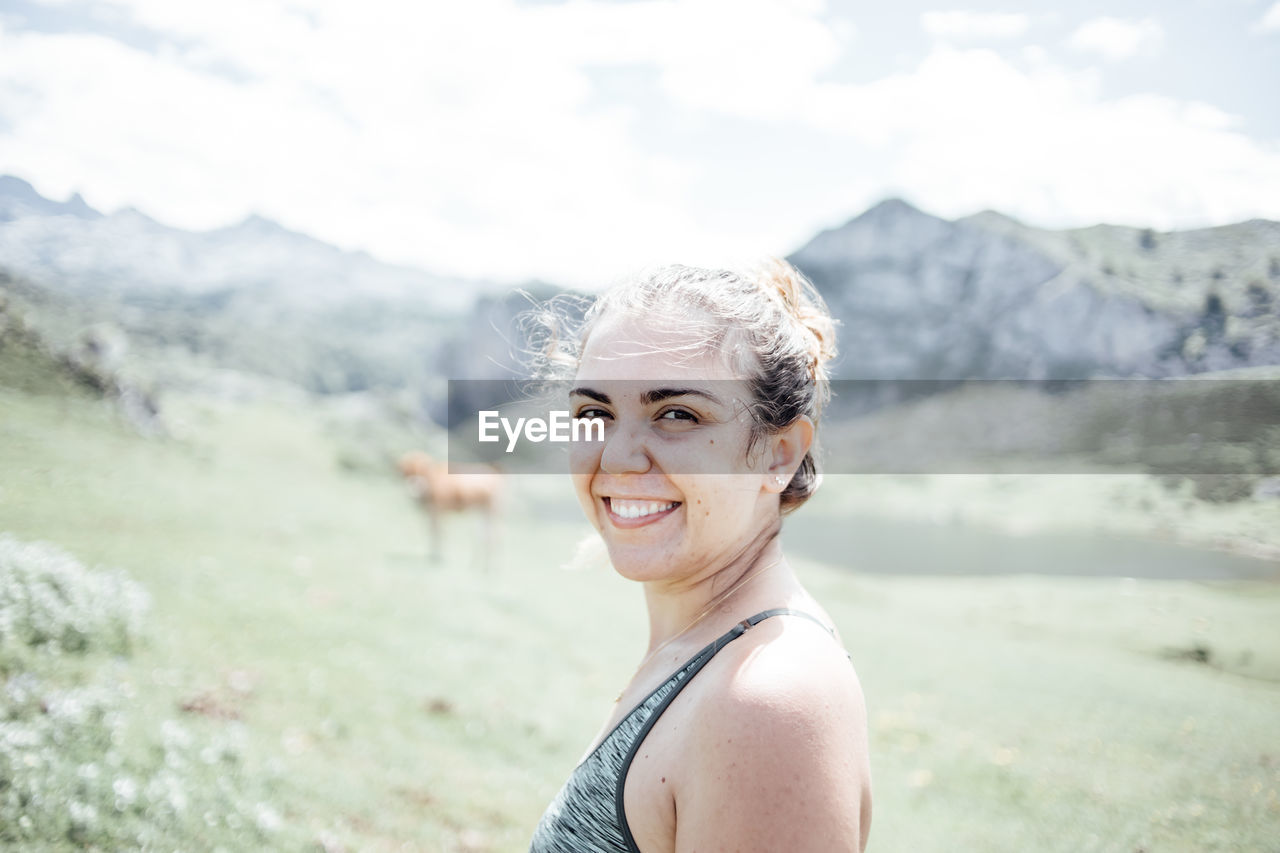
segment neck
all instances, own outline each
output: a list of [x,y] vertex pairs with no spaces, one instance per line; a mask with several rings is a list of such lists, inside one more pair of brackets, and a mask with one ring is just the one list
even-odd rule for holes
[[780,543],[775,530],[769,532],[762,545],[750,549],[724,566],[678,584],[647,583],[645,589],[650,631],[649,654],[668,643],[674,643],[683,634],[699,636],[709,627],[723,622],[718,617],[731,610],[734,615],[753,602],[783,603],[783,598],[791,592],[796,582],[783,557]]

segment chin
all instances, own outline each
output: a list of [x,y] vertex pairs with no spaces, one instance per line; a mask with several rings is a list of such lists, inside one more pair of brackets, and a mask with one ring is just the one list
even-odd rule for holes
[[654,553],[648,549],[642,549],[648,553],[641,553],[641,549],[606,542],[610,562],[617,573],[625,579],[638,582],[657,580],[669,574],[673,565],[671,556]]

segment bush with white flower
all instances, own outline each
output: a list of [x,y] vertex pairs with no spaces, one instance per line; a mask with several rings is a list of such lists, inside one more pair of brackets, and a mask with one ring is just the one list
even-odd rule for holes
[[[242,729],[231,725],[203,734],[172,719],[159,722],[141,744],[132,733],[153,727],[139,726],[130,688],[111,658],[128,654],[138,641],[149,598],[143,589],[120,573],[88,569],[69,555],[49,545],[24,543],[0,534],[0,849],[259,849],[272,846],[283,821],[269,804],[244,792]],[[69,656],[80,660],[84,666],[67,667]]]
[[137,638],[150,600],[145,590],[118,571],[90,570],[66,552],[45,543],[24,543],[8,535],[0,535],[0,672],[18,664],[31,652],[47,654],[84,654],[95,650],[126,655]]

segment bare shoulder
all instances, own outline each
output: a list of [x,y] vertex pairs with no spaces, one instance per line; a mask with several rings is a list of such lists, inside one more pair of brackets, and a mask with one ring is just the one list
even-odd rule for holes
[[863,695],[855,670],[845,649],[827,630],[809,618],[786,616],[764,620],[724,648],[715,659],[717,664],[707,686],[717,694],[715,704],[720,713],[753,719],[760,715],[798,714],[815,724],[830,717],[840,718],[864,713]]
[[759,624],[716,656],[725,658],[711,675],[689,717],[689,747],[677,802],[677,850],[733,849],[750,850],[862,850],[870,820],[870,784],[865,703],[859,681],[843,649],[823,629],[804,619],[772,619]]
[[846,650],[827,630],[811,619],[792,615],[763,620],[723,651],[731,665],[726,673],[729,698],[749,708],[783,701],[789,697],[807,699],[844,694],[861,702],[862,695],[856,674]]

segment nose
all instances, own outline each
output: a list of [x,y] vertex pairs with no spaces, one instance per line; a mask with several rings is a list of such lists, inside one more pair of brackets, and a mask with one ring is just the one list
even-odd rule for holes
[[646,473],[653,463],[649,456],[641,426],[616,424],[613,429],[606,432],[604,446],[601,452],[600,467],[602,471],[609,474]]

